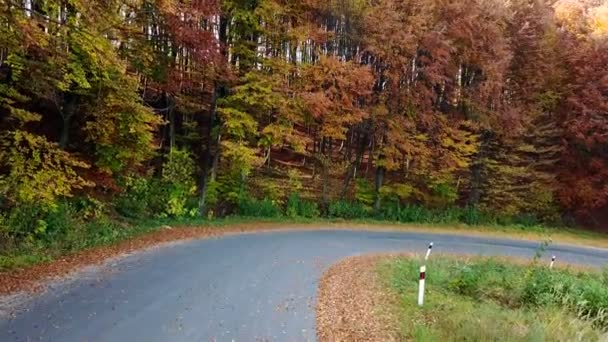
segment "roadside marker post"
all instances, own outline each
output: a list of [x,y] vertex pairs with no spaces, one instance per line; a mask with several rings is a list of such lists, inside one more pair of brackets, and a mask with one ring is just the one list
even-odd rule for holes
[[432,250],[433,244],[433,242],[430,242],[425,258],[425,262],[429,258]]
[[418,300],[418,306],[422,307],[424,302],[425,281],[426,266],[421,266],[420,269],[419,287]]
[[556,256],[552,256],[551,262],[550,265],[550,269],[552,269],[554,265],[556,258]]

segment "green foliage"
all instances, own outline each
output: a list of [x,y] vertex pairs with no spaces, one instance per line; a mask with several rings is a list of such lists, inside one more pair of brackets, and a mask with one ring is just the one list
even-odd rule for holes
[[190,214],[192,208],[187,208],[186,204],[189,198],[194,196],[196,192],[195,173],[196,168],[191,154],[187,151],[175,149],[171,151],[166,162],[163,166],[162,181],[163,185],[166,189],[167,197],[167,204],[164,213],[169,216],[178,217]]
[[239,200],[238,205],[238,214],[245,217],[273,218],[280,217],[281,213],[280,207],[277,206],[272,200],[266,199],[259,200],[245,196]]
[[436,206],[442,207],[453,206],[458,198],[458,190],[456,186],[451,181],[447,180],[442,181],[434,181],[429,184],[429,188],[434,199],[435,200],[431,202],[436,202]]
[[220,192],[220,184],[221,183],[216,180],[212,180],[208,182],[207,187],[205,202],[208,207],[212,208],[216,206],[218,204]]
[[[431,323],[424,324],[423,333],[433,334],[438,338],[449,336],[464,336],[465,332],[475,336],[485,336],[491,340],[504,340],[500,335],[517,325],[524,334],[508,335],[512,340],[530,340],[530,336],[537,334],[562,338],[584,334],[595,336],[608,330],[607,312],[608,308],[608,288],[604,285],[602,273],[598,272],[585,273],[566,269],[550,269],[544,264],[519,265],[492,258],[454,258],[436,257],[427,262],[427,295],[425,307],[421,309],[415,306],[415,296],[410,289],[416,286],[420,261],[416,258],[399,258],[382,265],[382,273],[392,288],[403,298],[400,308],[403,312],[403,324],[409,327],[421,315],[429,318]],[[403,332],[407,336],[419,333],[413,330]],[[472,325],[473,320],[478,322],[476,332]]]
[[356,219],[366,218],[370,217],[370,211],[367,207],[362,204],[358,202],[338,201],[334,201],[329,204],[328,212],[328,216],[331,218]]
[[153,185],[151,180],[145,177],[129,177],[125,179],[125,185],[126,189],[123,194],[122,194],[115,199],[114,205],[118,213],[128,218],[142,218],[148,215],[151,205],[151,193],[160,188]]
[[413,186],[409,184],[397,183],[385,185],[380,189],[380,194],[384,201],[393,202],[407,202],[412,198],[414,194],[418,193],[417,189]]
[[367,179],[363,178],[357,178],[355,185],[355,197],[356,201],[366,206],[370,207],[374,204],[375,198],[375,190],[373,186]]
[[301,179],[302,175],[301,172],[294,168],[290,168],[288,171],[288,180],[289,190],[296,193],[302,190],[303,187]]
[[83,198],[77,198],[74,202],[74,204],[83,217],[88,220],[93,220],[98,219],[102,217],[106,214],[107,210],[107,205],[106,203],[91,197],[87,197]]
[[41,205],[29,204],[23,204],[12,209],[0,216],[0,229],[2,229],[3,242],[11,246],[18,245],[23,243],[31,245],[45,234],[47,226],[48,226],[44,219],[50,209],[44,208]]
[[61,201],[51,208],[46,208],[40,205],[22,205],[11,209],[7,214],[0,217],[0,235],[6,251],[31,251],[35,254],[39,251],[45,251],[49,250],[59,254],[90,247],[102,241],[100,234],[105,235],[110,233],[101,233],[99,228],[104,225],[106,230],[118,231],[120,229],[115,222],[109,220],[106,215],[105,209],[96,205],[94,200],[77,198],[71,201]]
[[261,195],[260,197],[268,199],[272,201],[276,204],[281,204],[285,196],[283,186],[274,179],[263,179],[261,180],[256,180],[254,185],[258,191]]
[[123,89],[117,89],[107,94],[103,100],[96,103],[91,107],[85,129],[87,140],[95,145],[97,160],[96,165],[103,170],[115,173],[122,173],[126,170],[140,165],[145,160],[151,157],[155,148],[153,144],[153,132],[162,121],[148,108],[143,105],[135,96],[136,89],[133,88],[133,80],[125,80]]
[[298,217],[311,218],[315,218],[319,217],[320,213],[317,203],[307,200],[303,200],[297,192],[295,192],[290,194],[287,201],[286,212],[286,216],[293,218]]
[[148,176],[131,176],[124,179],[125,191],[115,199],[115,208],[122,215],[129,218],[164,217],[174,217],[191,216],[196,214],[195,205],[191,204],[190,199],[194,197],[196,192],[195,175],[195,165],[190,152],[175,149],[167,158],[163,166],[161,179]]

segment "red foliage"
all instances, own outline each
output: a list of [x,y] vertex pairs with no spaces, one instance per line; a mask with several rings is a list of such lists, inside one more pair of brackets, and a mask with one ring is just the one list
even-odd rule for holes
[[562,184],[559,192],[559,196],[565,206],[581,215],[588,215],[595,209],[604,207],[608,202],[608,67],[608,44],[592,41],[586,41],[582,42],[573,37],[567,37],[566,47],[569,52],[567,62],[570,71],[569,84],[566,90],[565,100],[561,108],[565,127],[564,143],[566,148],[559,174],[559,178]]

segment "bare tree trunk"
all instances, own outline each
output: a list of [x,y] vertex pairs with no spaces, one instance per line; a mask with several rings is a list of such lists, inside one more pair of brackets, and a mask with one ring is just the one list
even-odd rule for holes
[[69,98],[65,100],[65,104],[61,111],[62,121],[62,128],[59,143],[60,148],[65,150],[69,144],[70,136],[70,129],[72,118],[75,113],[76,109],[76,100],[75,96],[71,95],[65,95]]
[[376,168],[375,183],[375,198],[374,209],[376,213],[379,213],[381,205],[381,201],[380,190],[383,184],[385,173],[385,168],[380,166]]
[[356,157],[355,161],[350,164],[347,174],[344,180],[342,190],[340,196],[341,199],[345,199],[349,187],[352,179],[355,178],[357,169],[361,163],[362,157],[365,152],[365,150],[367,143],[367,137],[360,137],[359,145],[356,153]]
[[[219,163],[220,147],[220,141],[221,137],[219,134],[216,142],[215,143],[215,153],[213,153],[213,134],[214,128],[217,124],[217,102],[218,98],[224,95],[224,85],[220,84],[217,80],[214,85],[211,106],[211,110],[207,134],[207,147],[205,156],[203,161],[200,185],[199,212],[202,216],[206,214],[206,198],[209,179],[215,180],[217,172],[217,168]],[[219,39],[221,43],[226,44],[228,39],[227,35],[228,19],[222,15],[220,18],[219,33]],[[228,60],[228,54],[226,49],[222,52],[225,59]],[[211,170],[211,177],[208,176]]]

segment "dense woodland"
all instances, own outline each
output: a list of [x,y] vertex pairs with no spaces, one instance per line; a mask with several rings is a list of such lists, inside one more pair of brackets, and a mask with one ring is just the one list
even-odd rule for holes
[[3,242],[31,241],[53,233],[54,212],[63,211],[86,218],[107,217],[262,215],[368,217],[415,221],[419,216],[452,211],[459,221],[475,223],[482,217],[500,222],[542,222],[601,226],[608,222],[608,3],[600,0],[69,0],[0,0],[0,232]]

